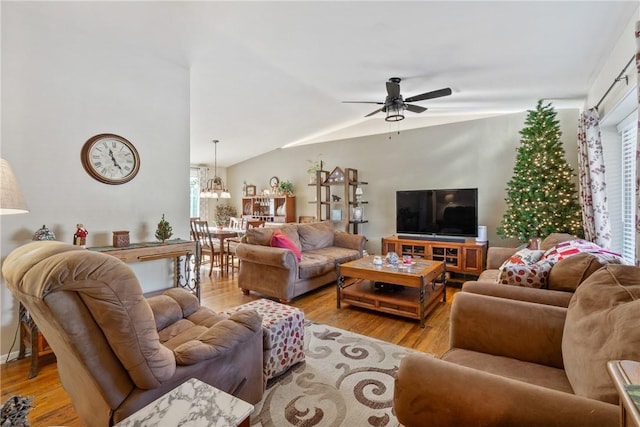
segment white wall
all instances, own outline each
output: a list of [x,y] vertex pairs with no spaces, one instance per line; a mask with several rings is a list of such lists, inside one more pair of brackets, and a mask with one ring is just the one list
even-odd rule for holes
[[[36,3],[2,3],[2,136],[1,155],[11,163],[30,209],[28,214],[0,217],[1,261],[13,249],[31,240],[35,230],[46,224],[61,241],[71,242],[76,223],[84,223],[89,231],[88,246],[110,245],[113,230],[130,230],[132,242],[153,241],[156,227],[163,213],[173,228],[174,236],[188,239],[189,125],[189,70],[128,47],[112,45],[99,45],[70,28],[52,27],[38,15]],[[118,134],[130,140],[138,149],[142,164],[137,177],[125,185],[111,186],[94,181],[84,170],[80,161],[80,151],[85,141],[93,135],[109,132]],[[3,281],[0,285],[1,307],[1,332],[0,355],[8,353],[17,325],[17,303]],[[155,261],[132,265],[146,290],[165,286],[172,271],[170,261]]]
[[[362,233],[368,237],[367,251],[378,254],[381,249],[381,238],[395,234],[395,190],[442,188],[479,188],[479,224],[488,226],[488,235],[491,245],[512,245],[517,242],[501,240],[495,233],[505,209],[506,183],[511,177],[520,140],[519,132],[524,126],[526,112],[502,116],[405,131],[395,133],[277,150],[226,169],[234,203],[240,209],[240,196],[243,181],[257,186],[258,191],[268,185],[269,177],[274,176],[293,182],[295,189],[297,215],[316,215],[313,199],[314,189],[308,186],[307,160],[323,159],[325,169],[332,170],[335,166],[357,168],[359,179],[369,183],[364,189],[364,199],[370,202],[365,207],[365,218],[370,222],[364,225]],[[577,124],[578,110],[558,110],[567,162],[577,171]]]
[[[595,106],[601,99],[625,66],[634,56],[636,52],[635,25],[636,21],[640,20],[640,5],[635,13],[631,16],[626,26],[620,29],[620,37],[616,45],[611,48],[611,55],[607,58],[603,58],[602,67],[595,76],[594,81],[588,93],[585,108],[590,108]],[[601,117],[606,116],[624,97],[627,93],[637,87],[637,73],[634,59],[624,73],[628,76],[628,83],[624,81],[616,83],[601,104],[598,110]]]

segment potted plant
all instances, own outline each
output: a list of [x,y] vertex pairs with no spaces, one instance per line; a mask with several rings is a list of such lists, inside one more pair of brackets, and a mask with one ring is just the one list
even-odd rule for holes
[[289,181],[284,180],[286,181],[280,181],[278,187],[279,192],[284,195],[288,196],[292,196],[293,194],[293,188],[294,188],[293,184]]
[[322,169],[322,161],[307,160],[308,164],[308,167],[307,172],[309,175],[309,183],[311,184],[315,184],[317,175],[316,172]]
[[218,227],[223,227],[229,223],[229,217],[237,217],[237,209],[233,206],[226,203],[216,205],[216,213],[215,220]]

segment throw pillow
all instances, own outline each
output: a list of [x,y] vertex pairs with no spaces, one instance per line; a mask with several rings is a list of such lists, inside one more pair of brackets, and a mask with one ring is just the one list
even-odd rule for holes
[[502,284],[529,287],[542,288],[546,287],[550,266],[546,263],[539,263],[537,262],[542,256],[544,252],[540,250],[535,250],[523,248],[507,259],[499,268],[498,283]]
[[626,265],[607,265],[594,273],[578,287],[568,306],[562,341],[562,354],[566,375],[576,395],[611,403],[618,405],[618,394],[607,372],[606,361],[622,359],[640,360],[640,330],[638,326],[640,318],[640,268]]
[[280,230],[276,229],[273,233],[270,244],[270,246],[275,247],[292,250],[298,261],[302,260],[301,259],[301,252],[295,244],[283,233]]

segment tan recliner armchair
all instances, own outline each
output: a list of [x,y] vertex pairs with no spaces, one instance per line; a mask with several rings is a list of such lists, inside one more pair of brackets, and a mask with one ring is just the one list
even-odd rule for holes
[[621,265],[607,265],[594,273],[578,287],[569,304],[568,308],[466,292],[457,293],[452,306],[450,324],[450,348],[440,359],[419,354],[408,356],[401,361],[394,392],[394,408],[399,421],[407,427],[430,426],[567,426],[595,427],[617,426],[619,422],[618,394],[607,372],[607,360],[622,359],[640,360],[640,268]]
[[251,403],[259,402],[263,393],[263,362],[261,317],[254,311],[239,312],[227,318],[201,306],[195,296],[182,289],[171,289],[163,295],[145,298],[135,275],[127,265],[114,257],[58,242],[45,241],[30,243],[15,250],[4,261],[2,272],[9,288],[28,310],[55,353],[62,385],[70,396],[79,417],[86,426],[107,426],[118,422],[190,378],[196,378]]

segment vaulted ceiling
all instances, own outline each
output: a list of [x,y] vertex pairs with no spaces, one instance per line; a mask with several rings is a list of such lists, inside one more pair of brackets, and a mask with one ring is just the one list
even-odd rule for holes
[[[320,142],[393,131],[526,110],[534,107],[538,98],[552,101],[557,107],[581,107],[588,90],[626,24],[637,13],[638,1],[410,1],[360,1],[224,2],[220,1],[52,2],[33,3],[34,13],[44,14],[51,23],[76,27],[83,36],[99,38],[133,49],[143,49],[189,69],[191,89],[191,162],[213,163],[213,139],[218,139],[218,165],[227,166],[284,146]],[[406,97],[446,87],[452,88],[453,95],[415,103],[429,109],[421,114],[406,112],[406,119],[393,125],[384,121],[384,113],[363,117],[380,106],[342,103],[350,100],[383,101],[386,95],[385,82],[391,77],[402,77],[401,92]]]

